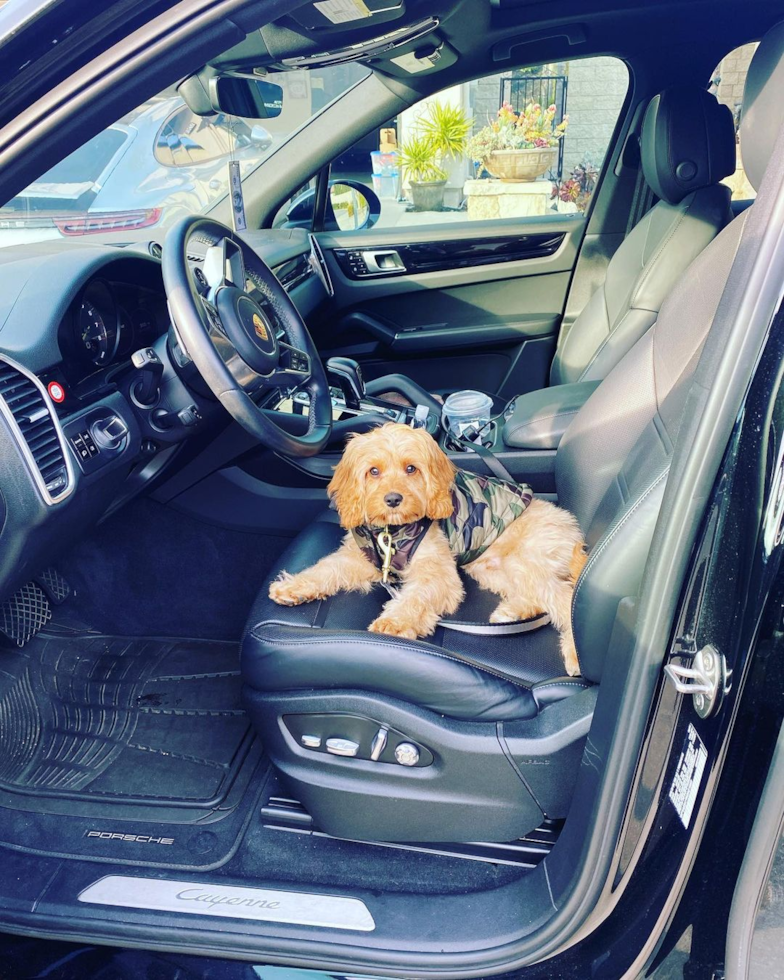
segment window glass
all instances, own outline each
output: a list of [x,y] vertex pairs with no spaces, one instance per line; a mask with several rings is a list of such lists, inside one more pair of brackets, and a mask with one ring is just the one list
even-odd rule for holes
[[412,107],[366,137],[332,163],[331,180],[356,180],[371,188],[381,200],[381,211],[375,227],[429,225],[460,221],[585,212],[591,200],[628,87],[628,72],[622,61],[608,56],[502,72],[443,90]]
[[[94,240],[122,243],[143,240],[162,240],[167,228],[182,215],[206,212],[228,194],[229,185],[229,159],[234,156],[244,178],[317,112],[370,73],[367,67],[353,64],[319,69],[275,73],[273,80],[283,88],[283,107],[279,116],[262,120],[244,119],[218,114],[203,118],[192,113],[174,89],[169,89],[124,116],[31,183],[0,208],[0,247],[45,240],[74,240],[89,235]],[[351,218],[352,200],[346,197],[344,211]]]
[[226,156],[230,153],[231,146],[226,118],[221,113],[213,118],[198,117],[186,107],[182,107],[170,116],[160,131],[156,140],[155,157],[166,166],[186,165],[190,163],[203,163]]
[[756,196],[756,192],[747,179],[741,162],[739,127],[745,81],[748,67],[759,42],[754,42],[736,48],[724,57],[715,70],[710,80],[709,90],[714,93],[719,101],[728,106],[733,113],[736,135],[736,171],[722,182],[731,188],[733,200],[744,201],[751,200]]

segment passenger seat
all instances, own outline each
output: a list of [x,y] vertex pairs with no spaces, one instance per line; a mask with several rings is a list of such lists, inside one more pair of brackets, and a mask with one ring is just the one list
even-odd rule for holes
[[651,100],[645,114],[640,142],[643,177],[659,201],[636,225],[617,250],[609,264],[605,280],[560,341],[550,372],[550,385],[603,379],[654,322],[664,301],[681,274],[732,218],[730,188],[718,182],[735,171],[735,137],[731,111],[705,90],[688,84],[666,89]]
[[548,381],[551,387],[519,396],[502,435],[506,446],[517,449],[555,449],[563,432],[597,385],[655,323],[662,303],[684,271],[732,218],[730,189],[719,182],[735,170],[735,135],[731,111],[698,85],[677,85],[654,96],[646,109],[640,141],[641,164],[644,178],[659,201],[629,233],[610,260],[605,279],[569,328],[562,330]]

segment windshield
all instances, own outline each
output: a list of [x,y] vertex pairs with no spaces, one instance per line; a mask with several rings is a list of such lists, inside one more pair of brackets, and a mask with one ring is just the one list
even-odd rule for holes
[[205,212],[228,194],[230,159],[238,160],[244,178],[314,115],[370,72],[361,65],[351,64],[317,69],[277,73],[273,80],[284,88],[282,111],[278,117],[261,120],[245,119],[220,113],[206,118],[193,114],[173,88],[148,101],[107,128],[35,180],[0,209],[0,247],[49,240],[106,241],[119,243],[162,238],[168,226],[184,214]]

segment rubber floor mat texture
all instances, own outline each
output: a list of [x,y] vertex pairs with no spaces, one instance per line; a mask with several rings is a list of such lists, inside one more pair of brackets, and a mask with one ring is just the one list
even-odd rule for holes
[[0,649],[0,784],[4,789],[87,799],[140,801],[148,804],[214,806],[228,791],[252,739],[248,721],[241,707],[237,644],[217,641],[146,639],[81,635],[77,636],[39,636],[22,649]]

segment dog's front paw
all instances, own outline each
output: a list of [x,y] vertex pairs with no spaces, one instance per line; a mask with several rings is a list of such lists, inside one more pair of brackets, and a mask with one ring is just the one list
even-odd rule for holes
[[402,618],[386,615],[381,615],[369,625],[368,630],[372,632],[412,639],[416,639],[419,634],[415,626],[410,622]]
[[564,639],[561,644],[561,650],[564,660],[566,672],[569,676],[581,676],[581,670],[576,650],[574,643]]
[[278,604],[286,606],[294,606],[312,601],[323,596],[315,591],[312,584],[305,581],[298,576],[292,576],[285,573],[282,577],[272,583],[269,590],[269,597]]

